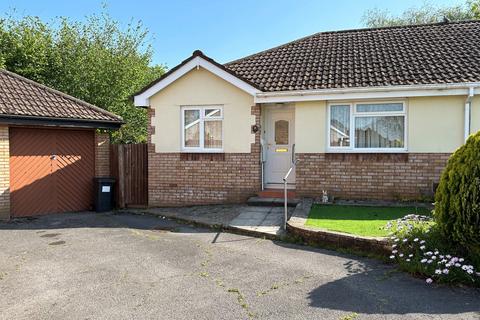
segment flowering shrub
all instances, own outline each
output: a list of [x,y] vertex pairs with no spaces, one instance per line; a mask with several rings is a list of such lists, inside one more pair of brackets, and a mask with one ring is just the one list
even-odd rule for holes
[[392,248],[390,259],[397,262],[402,269],[414,274],[424,276],[428,284],[435,282],[442,283],[462,283],[480,286],[480,264],[477,257],[462,257],[458,255],[459,249],[454,247],[445,240],[435,223],[428,216],[412,215],[408,215],[403,218],[391,221],[387,224],[386,228],[390,230],[390,237]]

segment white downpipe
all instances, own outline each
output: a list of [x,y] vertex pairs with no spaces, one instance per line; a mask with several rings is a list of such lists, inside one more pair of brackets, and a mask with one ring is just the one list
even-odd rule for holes
[[473,87],[469,87],[469,90],[467,98],[465,103],[464,120],[464,137],[465,141],[467,140],[470,134],[471,128],[471,112],[472,102],[475,92],[475,87],[471,86]]

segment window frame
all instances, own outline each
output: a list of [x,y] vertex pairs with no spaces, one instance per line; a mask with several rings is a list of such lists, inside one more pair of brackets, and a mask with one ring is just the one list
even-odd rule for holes
[[[196,106],[181,106],[181,151],[188,153],[220,153],[224,152],[224,112],[223,105],[200,105]],[[199,120],[199,147],[185,147],[185,111],[189,110],[198,110],[200,115]],[[222,125],[221,136],[221,141],[222,145],[221,148],[204,148],[205,140],[205,121],[221,121]],[[220,109],[220,116],[205,117],[205,109]]]
[[[329,102],[327,105],[327,152],[336,153],[334,152],[345,153],[404,153],[408,151],[407,143],[408,131],[408,115],[406,101],[365,101],[343,102],[339,101],[337,102]],[[400,148],[359,148],[355,147],[355,119],[362,117],[374,117],[377,116],[404,116],[404,147]],[[331,106],[335,106],[338,105],[350,105],[350,146],[330,146],[331,130],[330,131],[331,121]],[[400,111],[363,112],[357,112],[357,105],[361,104],[402,104],[404,110]]]

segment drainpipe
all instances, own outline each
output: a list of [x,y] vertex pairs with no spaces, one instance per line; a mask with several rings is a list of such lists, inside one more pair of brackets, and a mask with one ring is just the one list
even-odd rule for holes
[[475,87],[471,86],[473,87],[469,87],[469,91],[465,104],[465,108],[464,117],[465,115],[464,124],[464,137],[465,141],[467,140],[470,134],[471,129],[471,112],[472,102],[475,92]]

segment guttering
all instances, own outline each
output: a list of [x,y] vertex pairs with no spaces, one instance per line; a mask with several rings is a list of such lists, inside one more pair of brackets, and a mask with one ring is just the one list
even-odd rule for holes
[[476,87],[473,86],[469,87],[468,95],[465,102],[465,106],[464,117],[465,115],[464,122],[464,137],[465,141],[467,140],[470,134],[471,128],[471,113],[472,101],[475,94],[475,88]]
[[36,116],[23,116],[6,114],[2,114],[0,117],[0,124],[16,125],[27,126],[37,126],[60,127],[90,128],[101,129],[119,129],[124,122],[119,120],[101,120],[87,119],[65,118],[60,118]]
[[469,83],[432,84],[416,85],[406,85],[392,86],[370,87],[342,88],[330,89],[307,90],[266,92],[260,92],[255,95],[255,103],[272,103],[329,100],[366,99],[400,98],[409,97],[434,96],[461,95],[465,95],[469,93],[471,88],[478,89],[480,86],[480,82],[473,82]]

